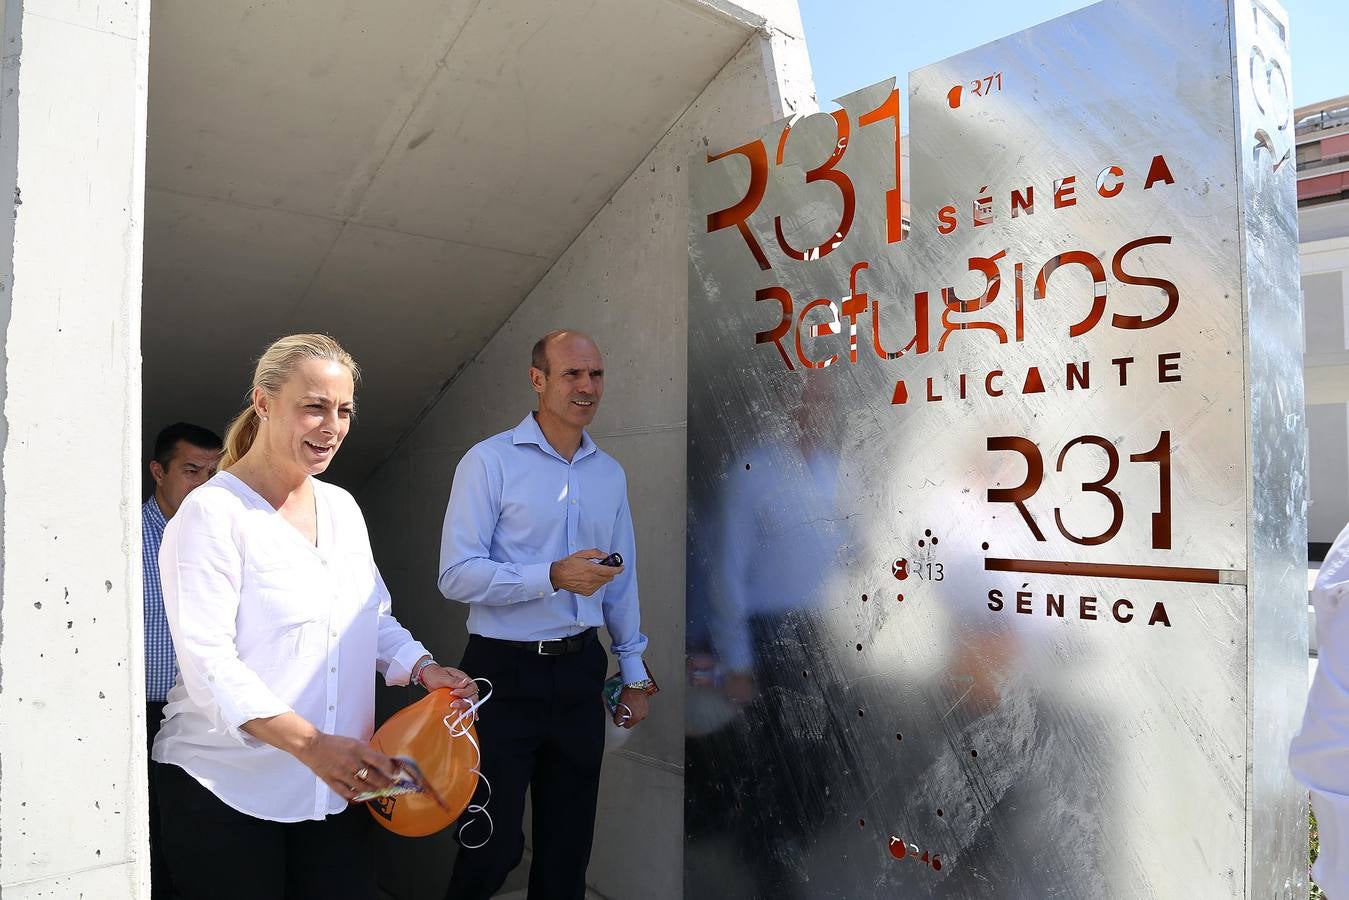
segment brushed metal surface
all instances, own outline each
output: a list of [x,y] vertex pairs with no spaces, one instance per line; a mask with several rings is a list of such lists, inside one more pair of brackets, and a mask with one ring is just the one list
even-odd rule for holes
[[1247,816],[1249,896],[1291,899],[1307,896],[1307,792],[1294,781],[1286,760],[1307,694],[1305,680],[1308,639],[1305,565],[1300,554],[1306,545],[1306,431],[1303,377],[1303,312],[1300,292],[1289,23],[1282,7],[1262,0],[1238,0],[1233,5],[1243,290],[1248,319],[1248,428],[1251,436],[1249,541],[1250,557],[1248,711],[1251,718]]
[[895,131],[886,83],[841,98],[838,110],[775,126],[740,148],[716,147],[691,163],[686,897],[1261,897],[1297,885],[1297,799],[1283,759],[1304,677],[1290,662],[1305,645],[1305,598],[1289,587],[1304,558],[1300,352],[1292,162],[1274,172],[1267,149],[1251,150],[1249,2],[1102,3],[915,72],[898,97],[912,165],[908,237],[897,241]]

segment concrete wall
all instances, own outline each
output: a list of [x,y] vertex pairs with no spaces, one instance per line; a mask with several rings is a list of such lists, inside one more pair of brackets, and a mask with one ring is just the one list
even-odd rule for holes
[[5,0],[0,100],[0,194],[8,203],[0,222],[0,321],[5,338],[0,378],[4,407],[0,425],[0,515],[4,523],[0,578],[0,891],[7,900],[42,897],[130,898],[148,896],[139,516],[140,345],[139,330],[148,19],[148,2],[93,3],[86,0]]
[[[527,378],[529,349],[538,335],[563,325],[594,334],[606,357],[606,394],[592,434],[627,469],[637,534],[644,631],[652,641],[646,660],[664,688],[649,719],[624,747],[607,755],[590,882],[605,897],[677,898],[682,895],[685,464],[686,455],[687,159],[694,154],[729,148],[783,115],[813,109],[812,83],[795,2],[760,3],[769,21],[723,69],[548,272],[502,328],[449,387],[438,403],[358,493],[399,618],[443,660],[457,660],[466,640],[463,609],[440,598],[435,583],[441,522],[455,467],[468,446],[489,435],[513,427],[534,402]],[[440,897],[451,861],[448,835],[413,843],[389,841],[386,852],[405,872],[383,877],[386,888],[400,898]],[[397,690],[384,697],[385,711],[409,698]],[[508,885],[524,885],[518,874]]]

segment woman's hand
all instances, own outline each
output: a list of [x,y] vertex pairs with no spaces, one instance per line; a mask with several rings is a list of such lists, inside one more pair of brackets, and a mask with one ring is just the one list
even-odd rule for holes
[[375,750],[365,742],[352,738],[319,732],[315,734],[306,747],[295,754],[296,758],[314,772],[338,795],[349,801],[364,791],[381,789],[389,785],[396,774],[396,763],[387,756]]
[[453,709],[468,709],[477,698],[478,688],[469,675],[457,669],[431,664],[423,668],[419,675],[422,685],[429,691],[447,687],[457,699],[450,704]]
[[335,792],[347,800],[364,791],[380,789],[390,784],[395,774],[396,764],[387,756],[371,748],[367,743],[351,738],[324,733],[295,712],[289,711],[280,715],[250,720],[241,726],[242,730],[256,738],[289,753],[310,769]]

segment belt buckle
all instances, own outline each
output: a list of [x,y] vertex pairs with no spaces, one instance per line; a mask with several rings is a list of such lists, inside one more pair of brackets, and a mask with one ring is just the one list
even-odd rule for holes
[[[560,656],[565,654],[565,640],[541,640],[536,642],[536,651],[539,656]],[[549,644],[556,644],[560,645],[557,652],[549,652],[545,647]]]

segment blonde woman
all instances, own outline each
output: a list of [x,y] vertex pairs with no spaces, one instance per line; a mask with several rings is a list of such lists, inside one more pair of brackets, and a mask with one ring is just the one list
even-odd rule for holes
[[391,686],[412,682],[453,689],[458,709],[468,707],[477,689],[465,673],[438,665],[390,612],[390,597],[372,558],[366,525],[350,493],[315,478],[326,470],[351,427],[358,366],[336,341],[326,335],[304,334],[280,338],[257,363],[249,403],[228,429],[219,474],[188,496],[166,530],[159,558],[165,606],[182,674],[168,696],[166,720],[155,741],[165,858],[176,890],[183,900],[375,897],[367,811],[347,804],[359,792],[388,785],[394,764],[368,746],[374,719],[374,675],[377,670]]

